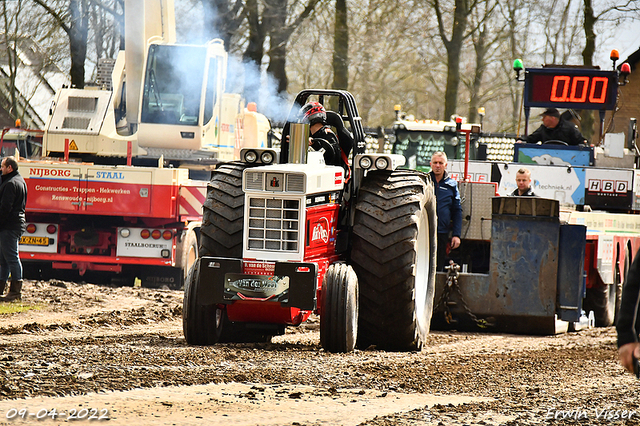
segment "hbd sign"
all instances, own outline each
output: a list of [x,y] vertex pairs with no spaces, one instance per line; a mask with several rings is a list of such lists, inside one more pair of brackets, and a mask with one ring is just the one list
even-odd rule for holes
[[626,181],[622,181],[593,179],[589,179],[587,188],[589,192],[596,192],[612,194],[616,193],[621,194],[626,194],[627,192],[629,183]]

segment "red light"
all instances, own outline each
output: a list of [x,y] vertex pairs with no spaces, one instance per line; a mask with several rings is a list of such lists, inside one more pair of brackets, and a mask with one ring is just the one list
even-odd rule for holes
[[630,74],[631,72],[630,64],[626,62],[621,65],[621,69],[620,70],[622,74]]
[[152,238],[157,240],[158,239],[162,236],[161,231],[156,229],[157,230],[153,230],[151,234]]
[[140,232],[140,236],[144,239],[148,239],[150,235],[150,231],[148,229],[144,229]]
[[162,237],[166,240],[170,240],[173,236],[173,234],[171,230],[166,230],[162,233]]
[[462,118],[460,117],[456,117],[455,121],[456,123],[461,124],[462,122]]
[[26,231],[29,233],[35,233],[37,229],[36,225],[34,224],[29,224],[28,226],[27,224]]
[[50,234],[55,234],[57,229],[57,227],[55,225],[51,224],[47,226],[47,232]]

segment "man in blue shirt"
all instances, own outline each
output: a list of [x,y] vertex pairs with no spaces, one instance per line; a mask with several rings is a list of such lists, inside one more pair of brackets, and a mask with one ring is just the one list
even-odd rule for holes
[[[452,250],[460,247],[460,239],[462,224],[462,217],[461,200],[456,181],[448,176],[446,171],[447,161],[447,157],[444,152],[438,151],[433,154],[430,162],[431,168],[430,176],[434,185],[434,189],[436,197],[436,205],[438,220],[437,232],[438,236],[437,263],[437,271],[444,271],[447,243]],[[451,240],[449,236],[451,231],[452,235]]]

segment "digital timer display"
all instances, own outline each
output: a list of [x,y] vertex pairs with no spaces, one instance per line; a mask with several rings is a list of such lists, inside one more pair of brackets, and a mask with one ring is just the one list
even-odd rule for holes
[[592,109],[609,110],[614,108],[617,95],[617,73],[613,71],[606,71],[589,69],[567,68],[543,68],[541,69],[527,69],[525,73],[525,96],[524,103],[525,107],[554,107],[584,109]]

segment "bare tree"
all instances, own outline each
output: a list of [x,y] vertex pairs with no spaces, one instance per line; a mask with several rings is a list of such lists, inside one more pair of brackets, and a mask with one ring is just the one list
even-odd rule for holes
[[308,0],[297,16],[294,12],[296,3],[290,9],[287,0],[268,0],[266,11],[266,22],[268,22],[268,31],[270,40],[268,53],[269,57],[268,73],[273,76],[277,83],[277,89],[278,93],[286,93],[288,86],[288,79],[286,73],[286,62],[287,44],[294,31],[298,28],[313,11],[320,0]]
[[336,0],[335,9],[334,52],[333,55],[333,72],[334,76],[332,85],[334,89],[348,89],[349,85],[348,71],[349,65],[349,31],[347,18],[348,16],[347,0]]
[[224,42],[225,47],[228,49],[231,44],[232,38],[238,30],[240,24],[244,19],[243,9],[244,5],[242,0],[202,0],[204,14],[203,18],[204,22],[204,27],[207,32],[205,37],[209,39],[216,38],[221,38]]
[[[447,119],[452,115],[456,113],[458,98],[458,91],[460,80],[460,60],[462,52],[464,40],[469,34],[467,30],[469,16],[477,4],[476,0],[454,0],[453,11],[447,26],[445,14],[445,9],[439,0],[431,0],[431,5],[436,15],[438,24],[440,38],[446,48],[447,56],[447,82],[444,100],[444,118]],[[447,31],[448,26],[451,32]]]
[[477,122],[478,118],[478,110],[482,97],[482,93],[483,79],[490,59],[490,51],[497,51],[496,46],[506,37],[500,25],[492,21],[492,16],[497,6],[497,2],[490,0],[480,1],[478,5],[472,13],[472,15],[475,25],[471,35],[475,54],[475,68],[472,81],[467,84],[470,93],[469,100],[469,106],[467,117],[470,122]]
[[41,6],[56,22],[61,29],[68,35],[69,41],[69,48],[71,59],[70,76],[72,86],[79,88],[84,88],[84,70],[87,51],[87,43],[89,27],[89,0],[69,0],[68,7],[55,10],[43,0],[32,0],[37,4]]

